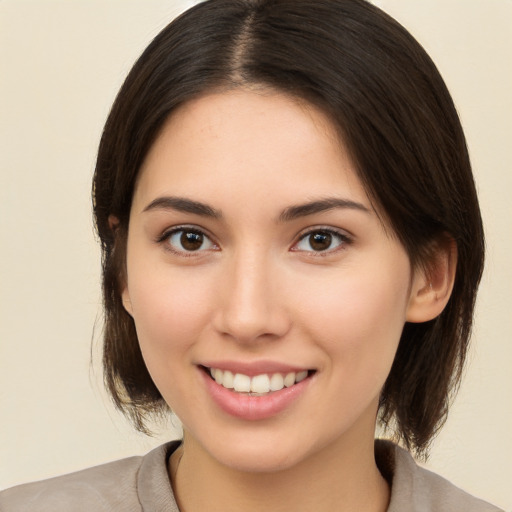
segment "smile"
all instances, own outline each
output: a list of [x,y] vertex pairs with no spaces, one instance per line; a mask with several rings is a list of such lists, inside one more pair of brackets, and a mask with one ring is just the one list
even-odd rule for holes
[[234,373],[230,371],[216,368],[208,368],[209,373],[216,383],[227,389],[240,393],[248,393],[254,396],[263,396],[292,386],[302,381],[307,378],[309,374],[308,370],[304,370],[296,372],[290,372],[285,374],[277,373],[273,373],[269,374],[263,373],[252,377],[241,373]]
[[255,421],[264,420],[278,415],[301,399],[316,380],[317,373],[316,369],[306,369],[299,367],[293,367],[270,361],[261,361],[252,363],[231,362],[213,363],[199,366],[205,388],[209,396],[220,409],[229,415],[247,421]]

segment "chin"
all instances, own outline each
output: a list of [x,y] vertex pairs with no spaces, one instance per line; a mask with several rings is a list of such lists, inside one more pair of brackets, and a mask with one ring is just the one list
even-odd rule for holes
[[304,440],[295,439],[291,436],[269,436],[268,432],[261,431],[260,435],[248,432],[231,435],[227,434],[223,436],[224,442],[220,442],[213,445],[208,441],[202,446],[216,462],[235,471],[250,473],[272,473],[287,470],[298,465],[309,457],[310,450],[314,448],[313,444],[305,445]]
[[297,465],[300,459],[295,452],[293,458],[290,454],[278,453],[275,449],[263,450],[260,449],[254,450],[241,449],[229,454],[219,454],[218,462],[238,472],[251,473],[273,473],[287,470]]

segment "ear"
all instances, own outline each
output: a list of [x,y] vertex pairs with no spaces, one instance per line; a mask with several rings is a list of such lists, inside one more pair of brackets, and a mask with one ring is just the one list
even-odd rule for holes
[[111,213],[108,217],[108,221],[109,227],[114,233],[116,231],[118,227],[120,222],[118,217],[112,214]]
[[127,285],[124,285],[124,287],[121,293],[121,295],[123,306],[126,311],[129,315],[133,317],[133,309],[128,289]]
[[[124,308],[130,316],[133,316],[132,305],[129,293],[127,284],[123,282],[122,286],[121,297]],[[113,233],[115,235],[120,223],[119,218],[113,214],[109,214],[108,221],[109,227]],[[123,281],[127,280],[123,277]]]
[[451,237],[436,243],[432,250],[429,260],[424,264],[417,267],[414,271],[411,287],[411,291],[406,318],[407,322],[420,323],[434,319],[443,311],[451,295],[455,279],[457,260],[457,249],[455,241]]

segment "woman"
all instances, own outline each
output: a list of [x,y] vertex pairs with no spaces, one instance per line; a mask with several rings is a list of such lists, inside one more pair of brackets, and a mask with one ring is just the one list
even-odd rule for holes
[[144,431],[146,416],[173,410],[184,424],[184,442],[166,445],[142,458],[132,458],[48,482],[19,487],[2,494],[0,504],[7,510],[112,510],[282,510],[498,510],[416,466],[406,451],[388,442],[373,442],[376,418],[395,432],[396,440],[421,456],[446,417],[450,395],[460,379],[469,337],[475,296],[483,265],[483,231],[463,133],[447,89],[428,56],[402,27],[370,4],[360,1],[243,1],[212,0],[190,10],[162,31],[135,64],[116,100],[103,132],[94,181],[94,211],[103,250],[105,315],[105,379],[117,405]]

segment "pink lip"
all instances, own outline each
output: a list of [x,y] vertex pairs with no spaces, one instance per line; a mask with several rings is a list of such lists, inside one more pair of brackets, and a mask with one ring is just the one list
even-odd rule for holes
[[[198,369],[202,378],[208,393],[219,408],[231,416],[245,420],[252,421],[263,420],[275,416],[283,411],[290,406],[302,395],[310,384],[313,377],[309,377],[290,387],[261,396],[252,396],[248,394],[239,393],[229,390],[218,384],[202,369]],[[256,372],[255,375],[261,373],[268,373],[266,372]]]
[[227,361],[216,361],[202,362],[201,366],[218,369],[225,371],[230,371],[234,374],[238,373],[246,375],[250,377],[263,374],[272,374],[277,373],[286,374],[292,372],[296,373],[304,370],[308,370],[310,368],[299,367],[268,360],[252,361],[253,362]]

